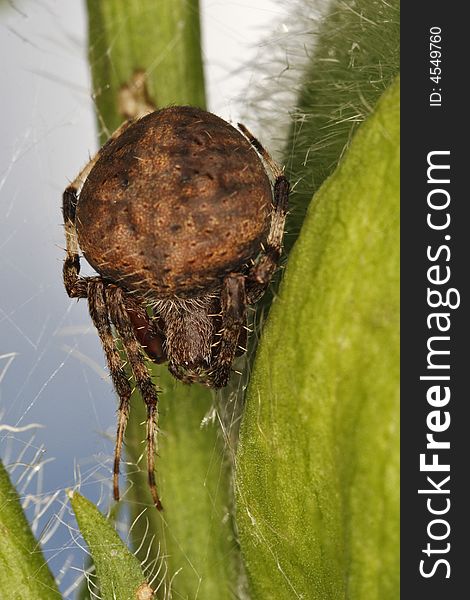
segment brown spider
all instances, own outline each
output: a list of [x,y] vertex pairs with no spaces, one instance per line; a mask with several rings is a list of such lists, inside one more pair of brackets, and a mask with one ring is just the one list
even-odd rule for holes
[[[227,385],[234,357],[246,350],[246,306],[255,303],[265,292],[280,259],[289,188],[288,181],[264,148],[242,124],[236,129],[215,115],[193,107],[181,106],[156,111],[138,120],[123,123],[63,194],[63,212],[66,236],[66,256],[63,269],[64,285],[71,298],[88,298],[90,315],[101,339],[112,379],[120,401],[113,474],[114,498],[119,499],[119,467],[123,438],[129,411],[131,387],[113,338],[112,325],[120,338],[138,388],[147,407],[147,453],[149,485],[155,505],[162,509],[155,482],[154,464],[157,405],[157,392],[151,380],[142,350],[157,363],[168,361],[169,372],[185,383],[199,382],[211,388],[219,388]],[[80,277],[79,248],[98,275],[91,277]],[[267,174],[264,165],[271,171],[273,184]]]

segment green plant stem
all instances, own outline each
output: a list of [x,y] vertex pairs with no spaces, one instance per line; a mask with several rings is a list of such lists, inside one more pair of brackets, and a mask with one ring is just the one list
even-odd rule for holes
[[[286,250],[290,250],[300,230],[301,225],[312,196],[335,169],[359,126],[373,111],[376,103],[397,75],[400,68],[400,0],[334,0],[318,31],[315,47],[302,79],[302,84],[293,115],[292,126],[285,154],[288,174],[295,186],[287,222],[285,242]],[[310,1],[305,1],[307,14]]]
[[[141,558],[147,557],[148,563],[163,557],[167,569],[166,586],[171,579],[173,593],[182,598],[200,597],[209,600],[229,596],[229,590],[236,589],[239,560],[229,515],[231,474],[217,422],[201,429],[201,421],[213,404],[213,394],[204,387],[176,385],[164,367],[152,369],[160,389],[159,420],[159,450],[157,458],[157,482],[165,509],[161,515],[153,508],[148,492],[145,460],[140,460],[143,450],[145,411],[141,398],[134,393],[126,438],[126,448],[131,486],[126,496],[131,510],[132,538]],[[149,100],[158,108],[172,104],[188,104],[205,108],[204,82],[200,46],[198,0],[105,0],[97,2],[88,0],[90,59],[102,142],[124,120],[119,111],[119,93],[138,70],[146,73]],[[152,535],[156,537],[148,554]]]
[[189,104],[205,108],[204,78],[200,47],[199,0],[99,0],[88,0],[89,28],[89,55],[99,120],[99,124],[106,128],[100,133],[102,143],[124,121],[119,109],[118,94],[122,87],[130,82],[136,71],[141,70],[146,73],[149,96],[156,108],[174,104]]
[[[134,467],[129,470],[130,487],[128,496],[132,513],[137,520],[133,526],[133,545],[138,548],[149,522],[149,528],[139,554],[143,559],[147,552],[152,533],[158,533],[154,542],[152,556],[165,556],[168,569],[168,582],[177,571],[172,588],[183,598],[192,598],[197,594],[209,600],[228,596],[237,586],[240,558],[232,527],[232,505],[230,475],[230,466],[218,421],[210,422],[202,428],[200,424],[213,407],[212,395],[197,386],[185,386],[176,382],[166,373],[162,373],[158,382],[163,390],[160,412],[161,429],[157,462],[157,482],[164,508],[161,514],[152,507],[147,485],[145,466],[141,463],[139,471]],[[133,406],[134,418],[129,425],[128,454],[135,466],[142,451],[140,440],[144,439],[145,429],[141,424],[145,421],[145,406],[140,402]]]

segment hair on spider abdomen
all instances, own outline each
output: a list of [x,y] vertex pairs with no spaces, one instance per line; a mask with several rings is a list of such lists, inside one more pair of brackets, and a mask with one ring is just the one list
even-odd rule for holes
[[[121,447],[129,409],[130,389],[119,354],[113,343],[111,324],[120,337],[137,385],[147,406],[147,450],[149,483],[155,505],[161,509],[154,476],[154,443],[158,398],[145,364],[142,349],[157,363],[168,361],[168,368],[175,377],[186,383],[198,382],[215,389],[227,385],[234,357],[246,346],[246,308],[262,296],[270,282],[280,257],[289,190],[288,181],[258,140],[242,125],[237,129],[215,115],[193,107],[183,106],[162,109],[133,122],[123,124],[64,192],[63,207],[67,249],[63,272],[66,291],[71,298],[88,298],[90,314],[100,337],[115,388],[120,400],[114,467],[114,497],[119,499],[118,478]],[[80,277],[79,247],[98,274],[94,277]],[[272,185],[265,164],[274,180]]]

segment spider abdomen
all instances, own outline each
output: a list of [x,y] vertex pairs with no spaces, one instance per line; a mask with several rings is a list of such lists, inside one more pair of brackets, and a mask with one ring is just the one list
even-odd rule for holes
[[172,107],[155,112],[134,123],[115,139],[106,144],[99,159],[86,180],[79,197],[76,224],[80,246],[91,265],[104,277],[117,282],[128,290],[159,298],[172,296],[193,297],[218,286],[225,275],[241,268],[259,253],[269,230],[272,207],[271,185],[261,160],[247,139],[237,130],[215,115],[193,107]]

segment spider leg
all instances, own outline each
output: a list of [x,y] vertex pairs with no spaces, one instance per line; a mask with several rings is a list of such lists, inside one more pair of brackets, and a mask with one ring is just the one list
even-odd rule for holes
[[208,382],[211,387],[220,388],[226,385],[230,376],[231,366],[238,349],[238,344],[243,328],[246,324],[246,309],[245,276],[238,274],[230,274],[224,278],[221,294],[221,311],[222,323],[220,331],[218,333],[219,339],[216,343],[215,358],[212,365],[212,370]]
[[[76,228],[76,212],[79,190],[100,157],[105,144],[86,165],[70,185],[63,192],[62,205],[66,242],[66,256],[63,267],[63,278],[66,291],[70,298],[88,298],[89,309],[90,315],[99,335],[106,357],[109,369],[115,389],[120,399],[118,423],[113,468],[113,489],[115,501],[119,500],[119,468],[121,457],[123,440],[129,413],[131,389],[122,365],[121,357],[115,346],[108,314],[108,308],[106,298],[106,287],[101,277],[80,277],[80,262],[78,238]],[[132,124],[133,120],[127,120],[112,134],[107,143],[115,139]]]
[[281,255],[283,234],[288,207],[289,189],[289,182],[281,169],[258,140],[253,136],[245,126],[239,123],[238,127],[266,163],[271,171],[274,178],[273,193],[273,211],[271,219],[271,225],[265,245],[259,259],[250,270],[246,279],[247,300],[248,304],[253,304],[263,295],[278,265]]
[[115,389],[120,399],[118,423],[114,457],[113,478],[113,489],[115,501],[119,501],[119,469],[123,440],[129,412],[130,404],[131,388],[122,364],[121,356],[115,345],[108,315],[108,309],[106,301],[105,285],[99,278],[88,280],[88,302],[90,315],[99,335],[106,357],[109,369]]
[[85,278],[79,276],[80,268],[80,264],[78,240],[75,224],[75,217],[77,202],[78,202],[77,191],[73,184],[67,187],[63,194],[63,212],[66,242],[66,256],[63,267],[63,278],[65,288],[69,297],[74,298],[87,298],[87,282]]
[[120,288],[111,285],[106,287],[107,302],[111,319],[121,339],[137,384],[147,408],[147,461],[149,486],[155,506],[159,511],[163,508],[158,495],[155,478],[155,463],[157,423],[157,410],[158,396],[149,374],[143,357],[140,351],[140,345],[135,335],[133,325],[127,312],[125,294]]
[[274,178],[276,179],[281,176],[283,176],[283,170],[274,160],[258,139],[241,123],[237,123],[238,128],[250,143],[253,147],[263,159],[270,169]]
[[163,332],[159,329],[155,320],[151,320],[148,315],[145,306],[141,303],[125,294],[124,299],[128,316],[132,324],[135,337],[139,343],[144,349],[146,353],[155,363],[160,364],[167,360],[165,345],[165,338]]
[[115,139],[134,122],[130,120],[123,123],[112,135],[104,146],[95,155],[80,172],[71,184],[63,191],[62,206],[65,232],[66,242],[66,256],[63,267],[63,278],[65,287],[68,295],[72,298],[87,298],[87,292],[88,278],[79,277],[80,267],[79,246],[75,222],[76,220],[76,209],[78,202],[78,194],[81,187],[99,158],[103,149],[110,141]]

